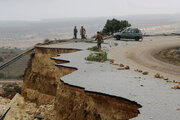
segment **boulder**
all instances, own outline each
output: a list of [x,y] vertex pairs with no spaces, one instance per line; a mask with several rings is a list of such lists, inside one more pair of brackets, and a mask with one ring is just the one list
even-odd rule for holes
[[120,67],[124,67],[124,65],[122,64],[120,64]]
[[180,85],[174,85],[176,86],[172,87],[172,89],[180,89]]
[[112,63],[112,65],[119,65],[116,63]]
[[158,73],[156,73],[154,77],[157,78],[161,78],[160,74]]
[[141,74],[145,75],[148,75],[149,73],[146,71]]
[[170,78],[166,77],[163,76],[164,81],[165,80],[170,80],[168,79]]
[[131,68],[129,66],[125,66],[125,69],[128,70]]
[[174,80],[173,79],[173,83],[179,83],[180,85],[180,81]]

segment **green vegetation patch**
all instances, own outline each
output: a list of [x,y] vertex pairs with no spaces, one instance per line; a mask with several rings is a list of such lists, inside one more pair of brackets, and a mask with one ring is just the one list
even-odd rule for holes
[[103,51],[101,52],[92,53],[87,57],[84,59],[90,61],[103,62],[107,61],[107,53]]
[[114,19],[110,20],[107,20],[107,21],[102,31],[103,35],[113,35],[113,33],[115,33],[125,29],[126,28],[131,26],[131,24],[128,24],[130,23],[126,20],[121,20]]
[[99,50],[100,49],[96,46],[89,48],[86,50],[94,51],[98,52]]

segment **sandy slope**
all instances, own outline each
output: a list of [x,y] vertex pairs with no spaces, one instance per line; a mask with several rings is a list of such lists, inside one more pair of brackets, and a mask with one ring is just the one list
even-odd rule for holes
[[114,48],[109,52],[108,56],[110,59],[114,59],[116,63],[121,63],[126,64],[130,66],[134,69],[142,69],[140,70],[151,72],[149,73],[153,75],[157,73],[163,74],[162,75],[170,78],[171,79],[176,79],[176,80],[180,79],[180,66],[177,66],[160,61],[153,57],[153,54],[163,49],[170,47],[180,46],[180,38],[178,37],[152,37],[150,38],[145,38],[143,42],[136,42],[127,43],[130,45],[126,45]]

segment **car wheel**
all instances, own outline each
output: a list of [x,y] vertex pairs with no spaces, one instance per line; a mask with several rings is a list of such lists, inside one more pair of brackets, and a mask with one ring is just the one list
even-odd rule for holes
[[119,36],[117,36],[116,39],[119,40],[122,38]]
[[135,41],[139,41],[139,37],[137,37],[136,36]]

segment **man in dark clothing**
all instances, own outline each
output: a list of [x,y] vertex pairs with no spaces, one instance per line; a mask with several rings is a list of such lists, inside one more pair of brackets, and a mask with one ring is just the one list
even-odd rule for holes
[[82,25],[80,31],[81,39],[84,39],[84,29]]
[[96,39],[97,41],[97,46],[99,49],[100,51],[101,49],[101,43],[103,42],[103,38],[99,31],[98,30],[96,37],[95,41]]
[[74,30],[74,38],[77,39],[77,35],[78,31],[75,25]]
[[86,31],[84,27],[83,30],[83,36],[84,38],[82,39],[86,39]]

